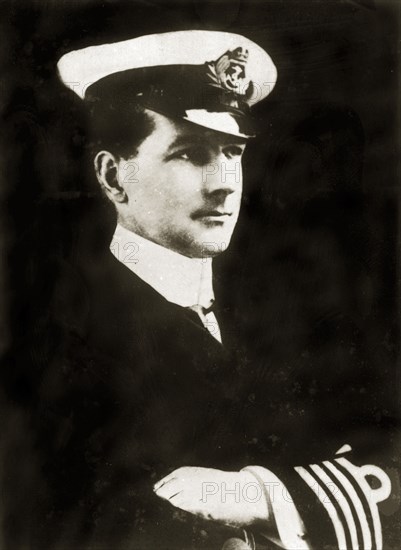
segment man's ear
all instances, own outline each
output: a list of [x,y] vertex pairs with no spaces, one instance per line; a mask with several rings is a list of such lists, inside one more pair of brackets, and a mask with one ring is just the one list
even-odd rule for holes
[[107,151],[99,151],[96,155],[94,162],[95,173],[101,186],[109,198],[114,202],[122,203],[127,201],[127,195],[124,189],[120,184],[118,174],[118,170],[119,168],[117,159],[113,154]]

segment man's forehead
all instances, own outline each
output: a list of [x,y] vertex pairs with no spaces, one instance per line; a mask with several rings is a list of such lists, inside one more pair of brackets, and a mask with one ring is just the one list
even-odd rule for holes
[[169,145],[175,147],[192,143],[197,144],[208,143],[231,144],[246,145],[249,139],[238,137],[233,135],[203,127],[185,120],[175,119],[147,109],[149,115],[155,123],[155,129],[162,133],[168,133],[168,137]]

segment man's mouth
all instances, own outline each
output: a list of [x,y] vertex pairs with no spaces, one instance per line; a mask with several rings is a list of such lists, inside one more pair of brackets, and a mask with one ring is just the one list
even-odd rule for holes
[[232,212],[224,210],[218,209],[213,209],[209,210],[203,209],[205,210],[199,210],[191,215],[192,219],[197,220],[202,220],[204,219],[213,221],[214,220],[222,222],[226,220],[231,216],[232,216]]

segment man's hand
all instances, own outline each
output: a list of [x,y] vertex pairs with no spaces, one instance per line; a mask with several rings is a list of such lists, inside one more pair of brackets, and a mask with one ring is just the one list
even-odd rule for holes
[[236,472],[229,472],[213,469],[197,467],[183,467],[174,471],[154,485],[154,491],[159,497],[169,501],[173,506],[206,519],[237,527],[248,527],[262,522],[266,525],[269,515],[265,492],[252,474],[246,471]]

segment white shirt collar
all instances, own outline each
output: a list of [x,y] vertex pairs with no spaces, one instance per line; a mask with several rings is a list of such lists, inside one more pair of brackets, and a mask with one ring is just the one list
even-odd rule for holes
[[211,306],[214,300],[214,295],[212,281],[212,258],[189,258],[146,239],[117,224],[110,248],[112,252],[117,259],[169,301],[183,307],[198,305],[207,308]]

